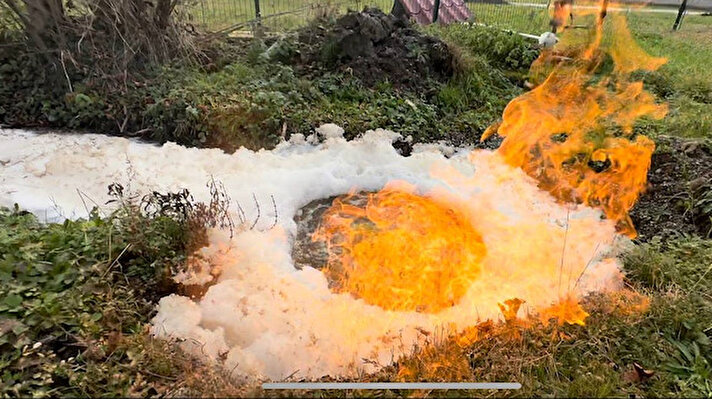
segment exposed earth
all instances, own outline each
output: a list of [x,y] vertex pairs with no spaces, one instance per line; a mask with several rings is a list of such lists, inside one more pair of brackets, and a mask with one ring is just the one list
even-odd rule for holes
[[446,43],[435,37],[424,34],[406,20],[373,8],[367,8],[361,12],[350,12],[338,19],[333,26],[326,27],[318,24],[301,30],[298,35],[297,71],[303,74],[318,74],[328,71],[346,73],[357,77],[369,87],[385,81],[397,88],[419,89],[424,87],[428,79],[445,82],[453,75],[453,55]]
[[657,149],[652,158],[652,163],[648,175],[648,189],[639,199],[631,212],[632,219],[642,241],[648,241],[654,237],[669,238],[679,235],[696,233],[704,237],[709,236],[712,225],[709,218],[712,213],[712,148],[707,140],[688,140],[670,137],[660,137],[656,139]]

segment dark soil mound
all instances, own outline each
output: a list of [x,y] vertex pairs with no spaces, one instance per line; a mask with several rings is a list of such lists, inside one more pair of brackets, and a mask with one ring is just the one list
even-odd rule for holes
[[322,73],[326,71],[335,71],[356,76],[369,87],[384,81],[391,83],[396,88],[417,90],[424,87],[428,80],[447,81],[453,74],[453,56],[447,44],[437,38],[425,35],[416,29],[406,20],[373,8],[367,8],[360,12],[349,12],[331,25],[315,25],[300,31],[298,36],[300,57],[297,68],[300,73],[311,74]]
[[648,191],[644,193],[631,211],[631,217],[642,241],[647,241],[656,235],[664,239],[683,234],[698,234],[704,237],[709,237],[712,227],[712,146],[708,141],[688,140],[670,137],[662,137],[656,140],[659,149],[653,154],[651,168],[648,174]]

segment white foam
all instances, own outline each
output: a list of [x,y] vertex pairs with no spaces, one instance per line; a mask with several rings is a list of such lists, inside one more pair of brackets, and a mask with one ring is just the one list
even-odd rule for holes
[[[180,338],[182,348],[221,364],[237,378],[320,377],[324,375],[354,375],[358,370],[371,371],[377,368],[365,358],[385,366],[422,337],[418,329],[433,331],[438,325],[464,328],[486,318],[499,318],[497,303],[515,297],[526,300],[525,312],[545,307],[569,291],[579,295],[595,290],[616,288],[620,282],[618,260],[604,257],[616,236],[612,223],[601,219],[601,212],[588,208],[559,205],[520,170],[506,166],[495,152],[448,149],[448,159],[437,146],[418,146],[410,157],[401,157],[391,145],[397,134],[382,130],[366,132],[362,138],[347,143],[333,126],[323,129],[324,142],[314,145],[300,135],[270,151],[254,152],[242,149],[231,155],[218,150],[185,148],[175,144],[153,145],[121,138],[84,134],[38,134],[17,130],[0,130],[0,205],[18,204],[48,220],[86,216],[84,201],[102,204],[108,200],[106,186],[118,181],[138,193],[188,188],[198,200],[207,200],[206,182],[212,177],[222,182],[231,198],[241,203],[250,221],[257,217],[252,195],[262,204],[256,229],[241,232],[230,239],[226,232],[212,231],[210,247],[202,250],[219,277],[199,301],[175,295],[161,299],[151,332],[160,337]],[[487,248],[481,275],[458,305],[436,314],[386,311],[345,294],[332,294],[322,273],[312,268],[295,269],[290,255],[297,224],[291,219],[298,209],[313,200],[348,192],[351,188],[376,191],[395,178],[413,183],[422,191],[432,190],[466,205],[471,222],[481,234]],[[270,229],[275,217],[270,197],[275,197],[277,225]],[[189,281],[207,282],[209,278],[180,276]]]

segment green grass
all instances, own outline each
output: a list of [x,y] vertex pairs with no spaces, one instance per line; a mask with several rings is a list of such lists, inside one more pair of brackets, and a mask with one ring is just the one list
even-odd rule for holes
[[644,131],[653,136],[660,134],[694,138],[705,138],[712,137],[712,71],[709,67],[712,63],[712,17],[691,15],[685,17],[682,27],[679,31],[671,31],[671,14],[630,13],[628,17],[630,27],[633,35],[643,49],[653,56],[665,57],[668,61],[657,71],[644,78],[648,88],[669,105],[669,114],[665,119],[655,122],[648,121]]
[[[679,31],[672,31],[675,13],[638,12],[633,10],[626,13],[631,31],[641,47],[652,55],[667,58],[667,63],[658,71],[647,76],[645,80],[649,88],[659,96],[661,100],[669,103],[670,111],[667,117],[661,121],[644,121],[639,124],[640,132],[654,136],[662,134],[686,137],[712,137],[712,67],[712,20],[711,16],[687,15]],[[468,3],[478,22],[506,29],[535,34],[548,30],[548,15],[544,8],[508,6],[474,3]],[[592,18],[576,18],[575,24],[591,24]]]
[[650,125],[653,134],[665,134],[686,137],[712,137],[712,71],[709,67],[712,63],[712,17],[700,16],[687,16],[680,31],[671,31],[669,24],[668,17],[659,15],[641,15],[630,16],[630,25],[634,35],[644,49],[653,55],[668,58],[667,63],[656,73],[646,79],[652,89],[671,105],[669,115],[662,121]]
[[712,71],[709,67],[712,63],[712,17],[700,16],[687,16],[684,20],[684,24],[679,31],[672,31],[668,23],[670,17],[657,14],[648,15],[638,14],[630,14],[629,19],[629,25],[640,45],[652,55],[667,58],[667,63],[662,67],[662,71],[672,79],[677,88],[690,90],[694,90],[696,86],[712,85]]

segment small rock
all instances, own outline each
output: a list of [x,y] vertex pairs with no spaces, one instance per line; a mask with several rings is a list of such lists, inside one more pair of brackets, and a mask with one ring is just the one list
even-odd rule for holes
[[696,141],[690,141],[682,143],[681,147],[686,156],[690,156],[694,155],[700,148],[700,143]]
[[699,177],[689,182],[688,184],[692,192],[696,192],[705,185],[709,182],[707,178],[703,177]]

